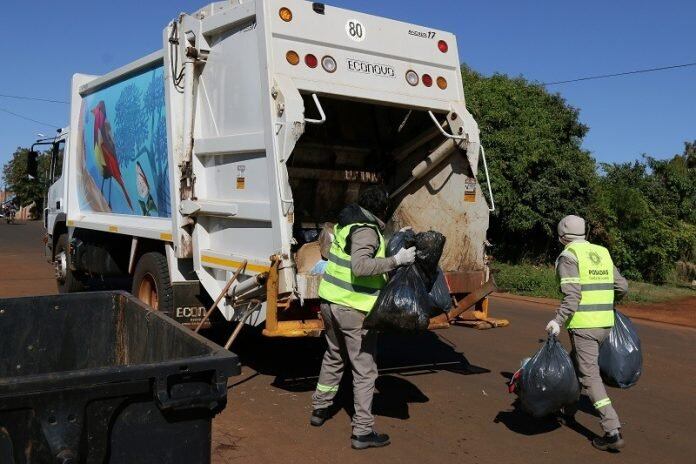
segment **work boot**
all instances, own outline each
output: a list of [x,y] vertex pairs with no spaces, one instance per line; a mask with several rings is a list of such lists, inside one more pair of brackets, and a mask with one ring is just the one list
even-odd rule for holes
[[612,434],[607,433],[602,437],[593,438],[592,442],[593,446],[598,449],[604,451],[612,450],[616,451],[624,447],[625,443],[622,436],[620,432]]
[[386,446],[390,444],[390,437],[386,434],[380,434],[374,431],[370,433],[365,435],[355,436],[357,435],[351,435],[351,444],[352,448],[358,450],[365,449],[373,447],[382,447]]
[[329,413],[328,408],[317,409],[313,410],[310,420],[310,424],[313,426],[318,427],[322,426],[325,422],[325,421],[329,419]]

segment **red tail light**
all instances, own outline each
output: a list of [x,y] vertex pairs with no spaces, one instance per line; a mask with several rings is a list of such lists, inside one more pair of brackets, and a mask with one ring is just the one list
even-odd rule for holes
[[440,40],[438,43],[438,47],[441,52],[443,53],[447,53],[448,49],[448,44],[444,40]]
[[421,79],[423,84],[427,87],[431,87],[433,83],[433,81],[432,77],[428,74],[424,74]]
[[312,68],[316,68],[318,64],[318,60],[316,56],[312,54],[307,54],[305,57],[305,62],[308,67]]

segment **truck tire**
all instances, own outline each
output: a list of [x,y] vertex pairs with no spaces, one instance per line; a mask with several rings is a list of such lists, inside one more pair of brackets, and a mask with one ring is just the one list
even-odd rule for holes
[[140,258],[135,269],[133,280],[132,294],[144,303],[156,310],[170,314],[173,309],[173,289],[168,268],[167,258],[161,253],[155,251],[143,254]]
[[70,268],[70,257],[67,234],[63,233],[58,238],[54,255],[54,262],[56,278],[58,290],[61,294],[85,291],[85,284]]

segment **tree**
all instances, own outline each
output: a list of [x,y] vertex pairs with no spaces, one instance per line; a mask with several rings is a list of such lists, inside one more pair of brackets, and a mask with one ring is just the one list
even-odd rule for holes
[[[595,239],[609,248],[616,263],[627,277],[661,283],[674,279],[676,262],[690,263],[696,260],[696,184],[696,165],[692,162],[694,145],[686,142],[684,153],[667,160],[658,160],[645,155],[642,161],[617,164],[602,164],[603,174],[599,178],[590,219],[593,226]],[[691,268],[687,263],[684,268]]]
[[3,168],[3,181],[7,189],[13,192],[17,200],[18,206],[25,206],[35,202],[35,208],[34,215],[43,210],[43,204],[47,186],[47,178],[51,157],[50,152],[40,154],[38,158],[38,179],[30,179],[27,173],[27,161],[29,149],[18,147],[13,154],[11,159],[7,162]]
[[479,124],[482,142],[490,159],[489,166],[498,209],[491,218],[489,236],[495,247],[494,253],[498,259],[513,261],[525,260],[548,261],[557,253],[556,224],[566,214],[587,215],[596,178],[596,164],[589,152],[581,148],[581,141],[589,128],[579,122],[579,111],[568,105],[560,95],[548,93],[543,87],[521,78],[513,78],[498,74],[487,78],[463,65],[462,70],[467,106]]

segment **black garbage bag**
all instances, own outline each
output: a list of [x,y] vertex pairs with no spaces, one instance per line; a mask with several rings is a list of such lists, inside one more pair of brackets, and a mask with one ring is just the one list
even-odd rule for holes
[[571,360],[567,352],[557,338],[552,336],[548,338],[541,348],[524,366],[521,373],[519,387],[519,398],[523,409],[534,417],[539,418],[557,412],[564,406],[575,403],[579,398],[580,386]]
[[599,365],[602,378],[606,384],[621,388],[628,388],[636,384],[642,373],[642,357],[641,342],[633,324],[628,317],[615,310],[615,323],[608,336],[600,346],[599,357]]
[[426,289],[423,278],[415,264],[397,269],[387,284],[382,290],[373,309],[364,320],[363,327],[367,329],[389,330],[409,332],[423,330],[427,330],[429,323],[432,301]]
[[443,272],[438,266],[437,271],[437,275],[434,283],[429,293],[433,305],[433,309],[431,312],[431,317],[439,314],[442,312],[448,311],[452,308],[453,304],[448,285]]
[[[402,248],[416,247],[416,259],[413,264],[396,269],[390,276],[390,280],[380,293],[375,306],[365,320],[363,326],[370,329],[401,331],[409,331],[427,330],[430,317],[441,313],[440,306],[444,305],[443,290],[441,286],[434,288],[438,278],[438,264],[445,242],[445,237],[438,232],[430,231],[416,234],[411,230],[396,233],[389,242],[387,248],[387,255],[392,256]],[[447,285],[442,274],[442,284]],[[432,290],[436,290],[437,294],[431,295]],[[449,300],[449,292],[447,288],[447,296]]]
[[386,255],[389,257],[394,255],[402,248],[408,248],[416,246],[416,233],[411,229],[406,229],[408,230],[396,232],[390,239],[387,245]]
[[426,288],[431,289],[437,277],[438,264],[442,254],[446,240],[444,234],[431,230],[426,232],[422,232],[415,235],[416,257],[415,263],[423,273],[424,277],[428,279],[426,282]]
[[450,309],[453,305],[443,270],[437,264],[441,256],[445,241],[444,235],[433,231],[417,234],[412,229],[394,234],[387,244],[387,256],[393,256],[402,248],[417,247],[416,262],[424,278],[424,282],[433,302],[435,315]]

